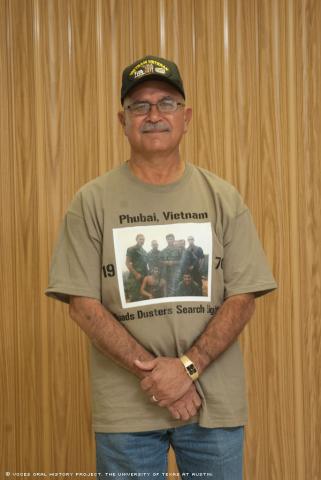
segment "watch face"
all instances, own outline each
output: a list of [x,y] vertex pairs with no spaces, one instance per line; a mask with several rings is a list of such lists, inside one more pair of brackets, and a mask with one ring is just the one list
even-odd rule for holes
[[192,375],[196,373],[197,373],[197,371],[194,365],[195,364],[191,364],[186,367],[190,375]]

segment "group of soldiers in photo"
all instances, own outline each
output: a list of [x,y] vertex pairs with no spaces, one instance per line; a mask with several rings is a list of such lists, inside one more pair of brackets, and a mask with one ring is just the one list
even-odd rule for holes
[[187,247],[185,239],[175,240],[175,235],[171,233],[166,236],[167,247],[161,250],[157,240],[151,240],[151,250],[147,252],[144,248],[145,238],[143,234],[136,235],[136,244],[128,248],[126,254],[126,266],[128,270],[124,276],[124,282],[126,301],[133,302],[158,298],[182,296],[192,297],[197,296],[207,296],[208,255],[204,255],[203,249],[195,244],[194,236],[187,236]]

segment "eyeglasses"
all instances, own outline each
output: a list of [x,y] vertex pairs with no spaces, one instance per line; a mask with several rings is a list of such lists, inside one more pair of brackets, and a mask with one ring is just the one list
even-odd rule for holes
[[156,103],[152,103],[145,101],[139,102],[135,102],[125,107],[125,110],[129,110],[131,114],[137,116],[141,115],[145,115],[149,113],[153,105],[156,105],[159,112],[162,113],[172,113],[176,111],[180,107],[186,106],[185,104],[177,101],[173,99],[162,99]]

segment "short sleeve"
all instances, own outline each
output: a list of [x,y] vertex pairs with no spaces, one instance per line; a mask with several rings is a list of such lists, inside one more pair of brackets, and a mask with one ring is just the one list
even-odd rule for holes
[[45,293],[49,296],[55,298],[64,302],[69,303],[70,295],[79,296],[84,296],[101,300],[101,241],[92,234],[90,227],[90,221],[83,216],[72,211],[68,211],[64,219],[52,260],[49,278],[49,285]]
[[230,220],[224,235],[224,257],[223,264],[224,286],[224,294],[225,298],[233,295],[245,293],[253,293],[257,296],[265,294],[278,287],[275,281],[259,239],[249,210],[247,208]]

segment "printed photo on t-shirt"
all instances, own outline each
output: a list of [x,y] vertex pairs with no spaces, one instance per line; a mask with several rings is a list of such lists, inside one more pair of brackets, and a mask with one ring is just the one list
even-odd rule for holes
[[129,227],[113,229],[113,234],[117,274],[121,300],[123,308],[177,301],[210,301],[211,283],[212,248],[212,231],[210,223],[180,223],[174,224]]

